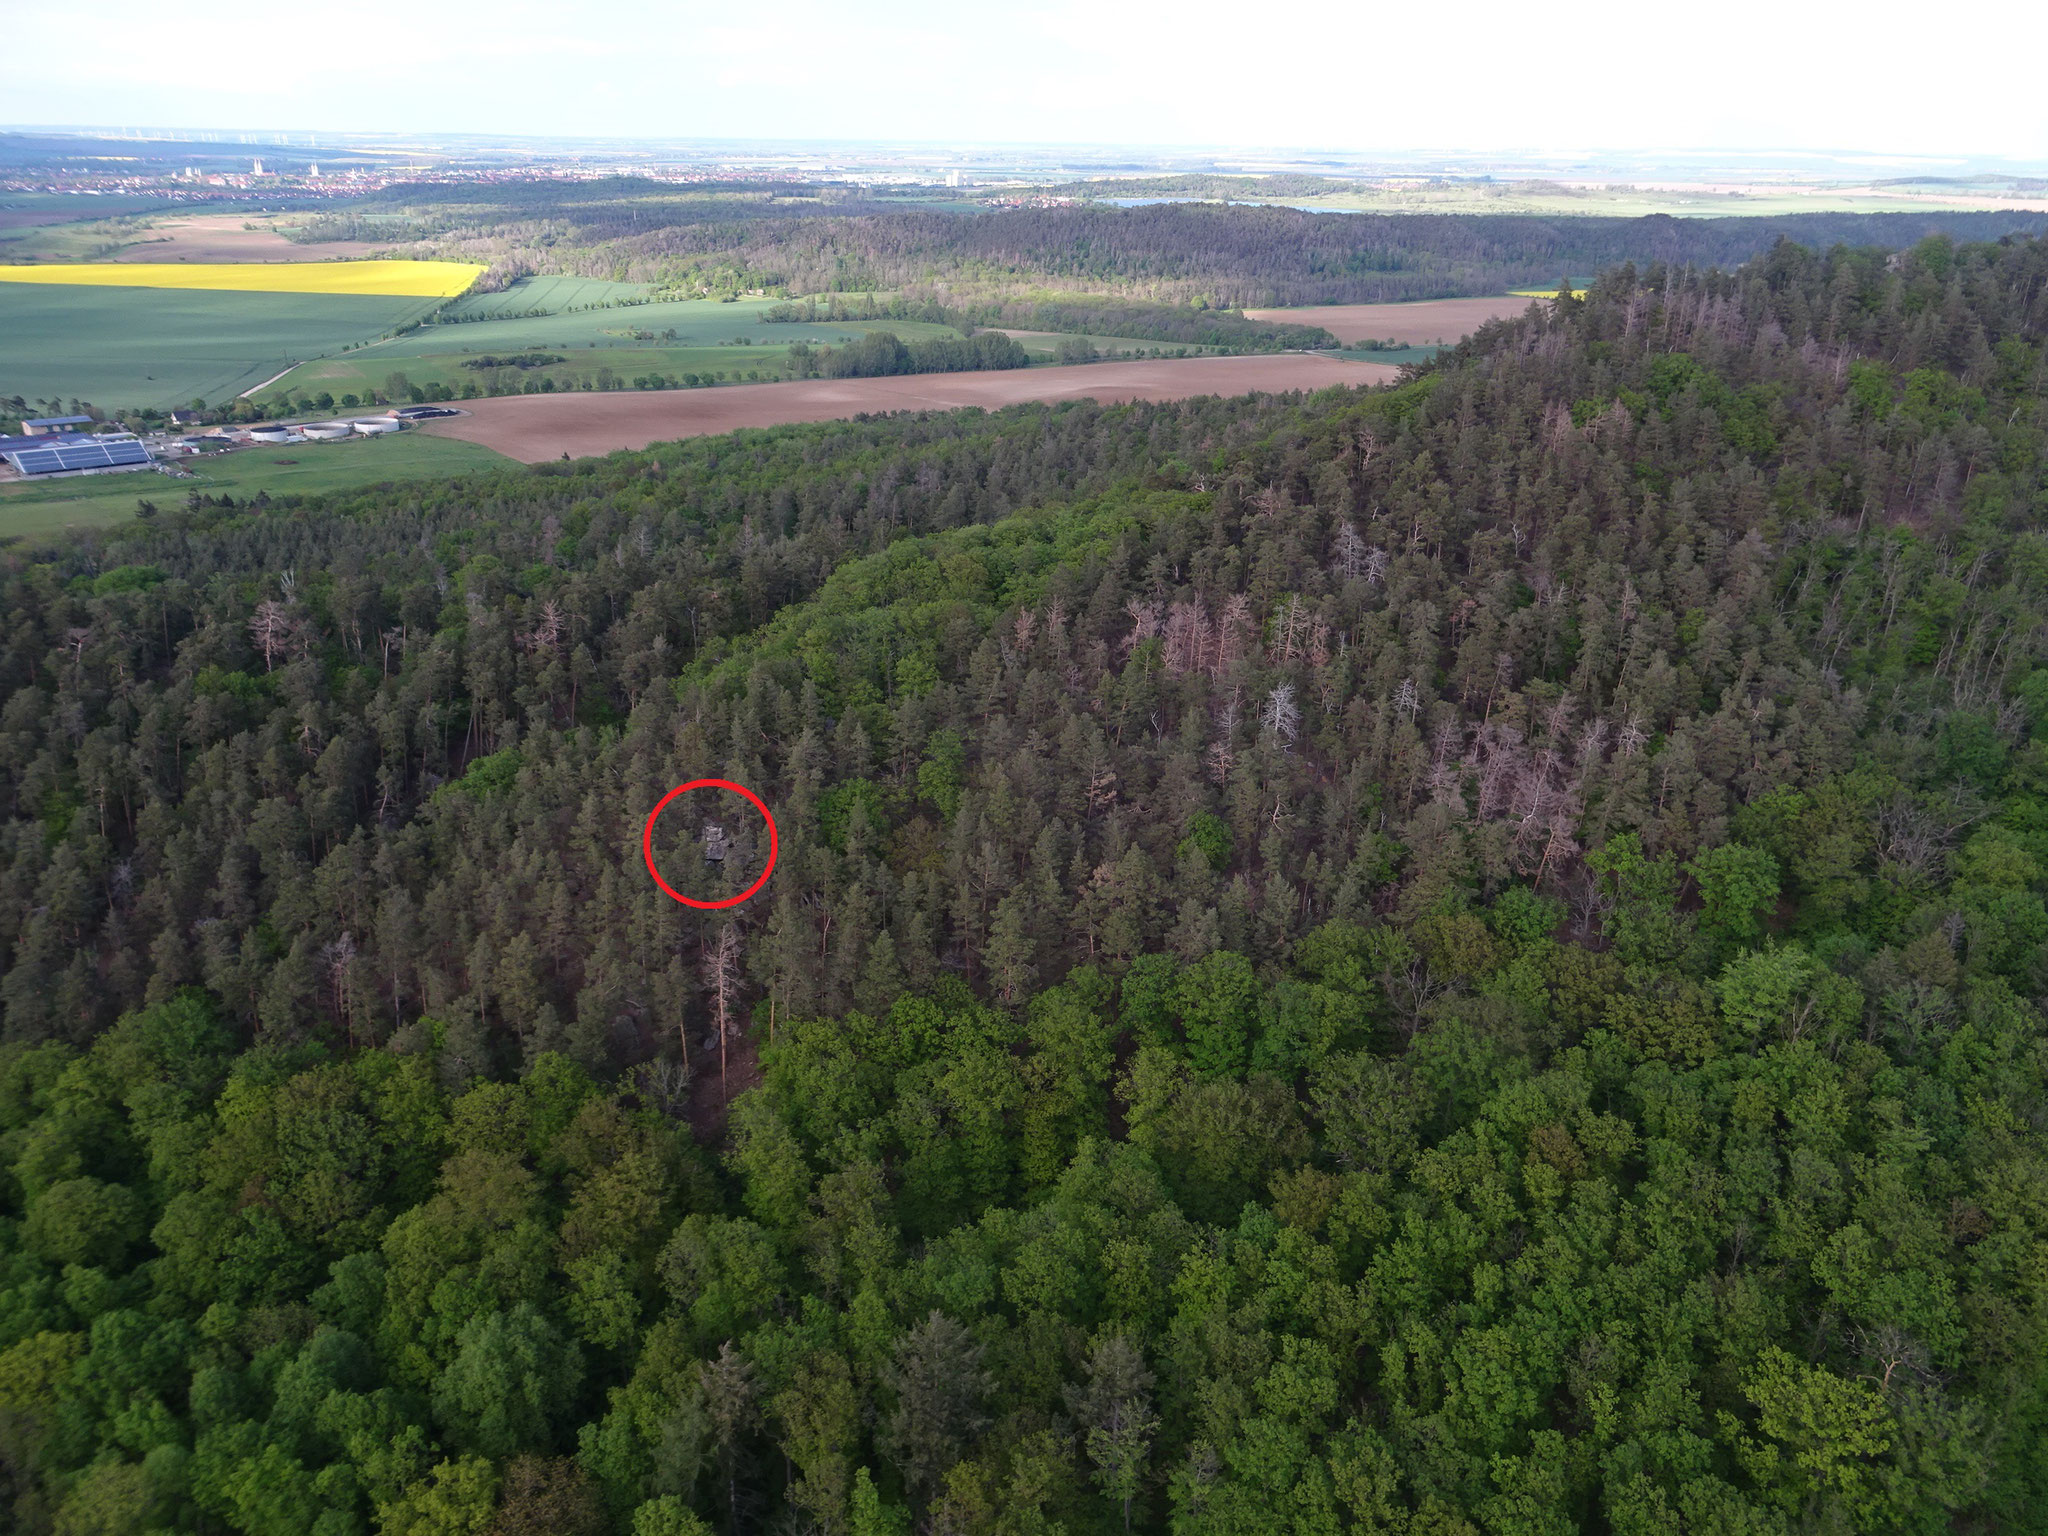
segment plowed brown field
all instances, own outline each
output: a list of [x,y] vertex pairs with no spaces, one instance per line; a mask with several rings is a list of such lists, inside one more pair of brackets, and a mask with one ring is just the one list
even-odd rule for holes
[[184,261],[199,263],[279,261],[290,262],[369,256],[384,247],[361,242],[294,243],[270,229],[245,229],[245,215],[201,215],[158,221],[139,243],[125,248],[112,259],[130,263],[164,263]]
[[465,403],[466,415],[422,424],[421,431],[466,439],[527,462],[642,448],[653,442],[789,423],[850,418],[858,414],[979,407],[991,410],[1021,402],[1092,398],[1104,404],[1391,383],[1399,371],[1391,366],[1303,353],[1095,364],[985,372],[794,382],[649,392],[611,392],[510,396]]
[[1393,340],[1406,345],[1453,344],[1491,318],[1521,315],[1533,301],[1528,297],[1502,296],[1432,300],[1394,304],[1314,306],[1244,311],[1249,319],[1321,326],[1346,344],[1368,339]]

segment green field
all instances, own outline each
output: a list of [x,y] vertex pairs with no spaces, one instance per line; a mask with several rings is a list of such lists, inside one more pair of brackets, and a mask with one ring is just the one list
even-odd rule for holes
[[[349,392],[367,400],[373,392],[387,392],[394,373],[413,386],[440,384],[459,394],[463,384],[475,384],[487,394],[518,393],[528,378],[553,378],[556,389],[631,387],[635,377],[659,374],[674,382],[691,373],[728,383],[769,382],[792,376],[787,368],[788,342],[800,339],[836,346],[862,331],[887,330],[906,340],[959,334],[948,327],[918,322],[882,320],[765,327],[741,332],[741,344],[692,346],[613,339],[549,345],[524,337],[461,351],[422,352],[420,333],[304,364],[255,397],[259,404],[284,412],[291,402],[310,399],[324,392],[338,399]],[[1017,338],[1036,364],[1056,363],[1061,342],[1086,342],[1105,358],[1211,354],[1218,348],[1184,347],[1120,337],[1030,333]],[[465,366],[471,360],[525,351],[550,352],[562,361],[526,369],[479,369]],[[516,321],[461,327],[496,337],[507,333]],[[1381,360],[1408,361],[1406,356],[1389,356]]]
[[[435,301],[349,296],[0,284],[0,397],[81,399],[110,411],[180,406],[197,397],[216,404],[286,373],[254,396],[267,407],[326,394],[371,399],[396,373],[415,386],[441,385],[458,396],[467,384],[491,393],[515,392],[531,377],[552,376],[556,388],[630,387],[634,377],[696,375],[737,382],[786,378],[789,344],[840,345],[863,332],[888,329],[906,340],[959,334],[948,326],[900,320],[762,324],[775,299],[619,301],[651,295],[651,287],[578,278],[522,278],[502,293],[463,298],[446,312],[505,316],[426,326],[383,340],[374,339],[433,310]],[[1104,354],[1151,355],[1155,344],[1111,336],[1027,336],[1019,339],[1036,361],[1051,362],[1062,339],[1082,341]],[[495,371],[464,366],[480,356],[551,352],[564,360],[539,369]]]
[[517,279],[503,291],[467,295],[449,306],[443,314],[452,321],[467,321],[477,317],[501,317],[536,310],[558,313],[565,310],[647,297],[656,291],[651,285],[562,276],[536,276]]
[[724,375],[723,382],[746,382],[750,372],[768,381],[787,377],[787,347],[661,347],[619,343],[552,352],[566,361],[528,369],[471,369],[464,360],[493,354],[482,352],[405,357],[368,349],[301,365],[276,387],[264,390],[254,398],[266,409],[287,410],[285,402],[313,398],[324,392],[337,398],[350,393],[367,400],[372,392],[387,392],[393,373],[415,386],[441,384],[458,396],[466,383],[486,394],[520,393],[527,379],[551,378],[557,390],[589,388],[631,387],[633,378],[655,374],[678,380],[687,374]]
[[382,357],[455,355],[551,348],[557,350],[656,344],[669,347],[702,348],[733,344],[780,348],[799,340],[836,345],[866,330],[889,330],[904,338],[959,335],[949,326],[901,320],[760,324],[756,317],[765,304],[747,304],[752,313],[735,314],[744,306],[699,300],[584,311],[566,314],[455,325],[428,325],[364,350]]
[[[498,300],[511,318],[431,325],[342,354],[307,362],[256,397],[260,402],[381,391],[395,372],[418,387],[438,383],[457,393],[467,383],[495,392],[517,389],[527,376],[551,376],[559,387],[600,387],[602,370],[628,385],[635,376],[723,375],[726,382],[785,378],[788,345],[797,341],[836,346],[865,331],[888,330],[907,340],[960,334],[946,325],[894,320],[763,325],[760,317],[779,300],[672,300],[533,315],[516,313],[554,303],[590,305],[651,292],[648,287],[569,278],[532,278],[500,293],[459,300],[451,312]],[[479,357],[551,352],[564,361],[503,375],[464,366]]]
[[135,239],[150,217],[178,210],[163,198],[138,195],[97,196],[12,192],[0,194],[0,262],[15,263],[42,260],[88,260],[110,252]]
[[370,339],[429,310],[438,301],[410,298],[0,283],[0,396],[81,398],[113,412],[139,406],[178,407],[197,397],[218,402],[262,382],[297,360]]
[[1054,362],[1060,346],[1069,342],[1082,344],[1092,348],[1104,357],[1202,356],[1220,353],[1224,349],[1104,335],[1073,333],[1047,333],[1012,331],[1012,335],[1036,362]]
[[[184,205],[172,203],[164,197],[145,194],[90,194],[11,191],[0,193],[0,227],[8,226],[11,215],[32,214],[36,215],[61,214],[68,221],[100,218],[132,213],[188,211]],[[240,205],[225,201],[208,207],[208,211],[231,211]]]
[[100,260],[136,241],[149,228],[149,216],[140,213],[126,217],[113,216],[61,223],[0,228],[0,260],[10,264]]
[[351,394],[367,400],[372,392],[385,392],[393,373],[415,386],[440,384],[459,396],[464,385],[473,384],[485,395],[520,393],[527,380],[553,379],[555,389],[630,387],[634,378],[656,374],[678,380],[688,374],[723,377],[722,382],[746,382],[750,372],[769,380],[786,377],[787,348],[662,348],[620,345],[554,353],[567,361],[529,369],[478,370],[465,367],[461,353],[405,359],[360,352],[307,364],[292,372],[282,384],[255,397],[260,405],[282,409],[284,401]]
[[[629,338],[634,331],[677,332],[673,345],[708,346],[745,337],[757,342],[807,340],[828,342],[845,339],[845,323],[763,324],[760,318],[783,300],[747,299],[724,302],[708,299],[673,299],[644,303],[618,303],[652,294],[650,286],[569,278],[521,279],[502,293],[466,297],[447,307],[448,316],[475,313],[509,317],[429,326],[383,345],[387,351],[417,355],[458,351],[502,351],[524,347],[578,345]],[[956,334],[949,329],[909,322],[884,322],[900,335]],[[616,307],[563,310],[570,303],[587,306],[609,302]],[[547,308],[552,312],[535,317],[519,311]]]
[[1327,355],[1397,366],[1429,361],[1439,352],[1448,348],[1435,345],[1418,345],[1403,347],[1382,347],[1378,349],[1354,348],[1343,348]]
[[520,467],[494,450],[459,440],[409,432],[391,436],[240,450],[183,463],[193,476],[188,480],[151,472],[90,476],[0,487],[0,540],[52,535],[67,528],[125,522],[135,516],[138,502],[147,499],[166,511],[177,509],[192,492],[250,497],[264,491],[272,496],[354,489],[385,482]]

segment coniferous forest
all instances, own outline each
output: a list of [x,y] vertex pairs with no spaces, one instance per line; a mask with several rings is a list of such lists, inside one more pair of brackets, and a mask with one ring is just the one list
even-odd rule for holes
[[[1735,270],[1620,266],[1372,392],[923,415],[775,429],[445,483],[265,505],[196,505],[0,562],[0,1522],[32,1534],[1102,1536],[1984,1533],[2040,1530],[2048,1494],[2048,242],[1931,239],[1905,251],[1781,245]],[[781,857],[761,896],[720,913],[670,902],[640,865],[641,821],[670,787],[706,775],[754,786],[776,814]],[[758,828],[737,824],[727,890],[760,869]]]

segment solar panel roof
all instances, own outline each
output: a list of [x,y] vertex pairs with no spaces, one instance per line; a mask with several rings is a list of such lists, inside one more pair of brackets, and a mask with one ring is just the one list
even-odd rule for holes
[[7,454],[22,474],[52,473],[61,471],[146,464],[152,459],[140,442],[127,441],[107,444],[85,443],[22,450]]

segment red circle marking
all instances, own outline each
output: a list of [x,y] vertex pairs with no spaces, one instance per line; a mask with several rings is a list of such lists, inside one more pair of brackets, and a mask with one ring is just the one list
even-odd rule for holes
[[[659,801],[648,816],[643,832],[643,857],[650,874],[661,890],[680,903],[697,909],[714,910],[732,907],[749,899],[764,886],[776,863],[778,843],[776,824],[763,801],[750,790],[734,782],[716,778],[705,778],[691,781],[674,788]],[[704,901],[681,894],[670,886],[656,868],[652,853],[652,834],[656,820],[668,804],[687,791],[707,787],[730,791],[743,797],[759,810],[767,826],[769,837],[768,857],[762,873],[752,885],[738,895],[718,901]]]

